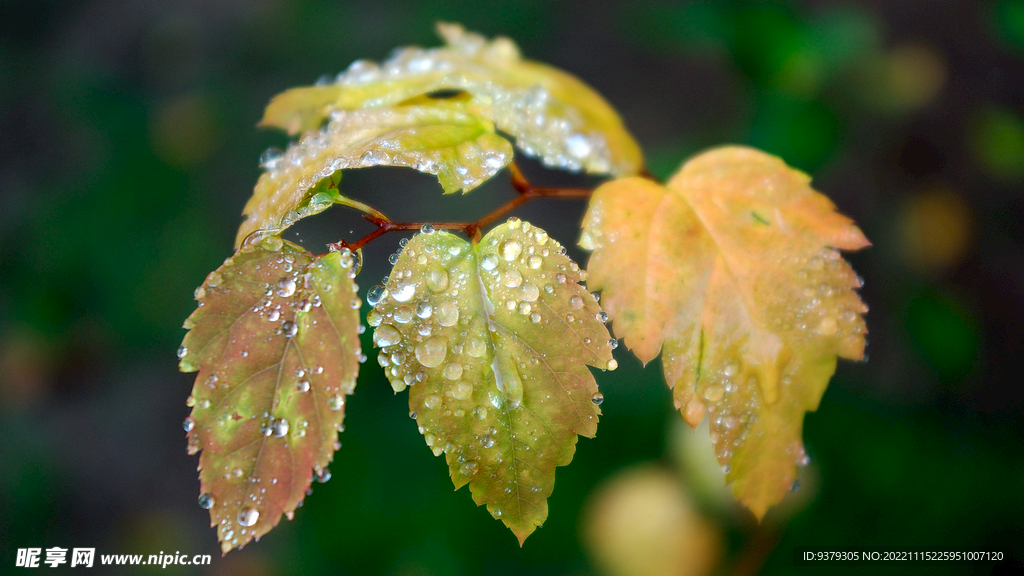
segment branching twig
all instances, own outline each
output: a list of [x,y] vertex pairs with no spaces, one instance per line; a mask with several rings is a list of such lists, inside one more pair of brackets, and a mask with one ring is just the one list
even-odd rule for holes
[[355,251],[377,238],[389,232],[397,231],[420,230],[426,223],[437,229],[459,230],[470,238],[473,243],[478,242],[483,228],[488,226],[520,205],[534,198],[541,197],[586,198],[592,195],[593,190],[586,188],[536,187],[528,181],[514,162],[509,165],[512,186],[517,191],[517,196],[478,220],[473,222],[393,222],[380,212],[366,207],[373,212],[364,214],[364,218],[376,226],[376,230],[351,243],[342,240],[328,245],[333,251],[345,248]]

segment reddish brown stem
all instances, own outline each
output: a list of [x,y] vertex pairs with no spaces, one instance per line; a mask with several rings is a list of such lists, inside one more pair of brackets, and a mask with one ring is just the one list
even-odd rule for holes
[[[428,223],[435,229],[459,230],[471,239],[473,243],[478,242],[483,229],[529,200],[539,197],[584,198],[591,196],[593,191],[585,188],[536,187],[527,180],[514,162],[509,165],[512,186],[517,191],[517,196],[476,221],[472,222],[456,222]],[[365,214],[364,218],[376,226],[375,230],[354,242],[348,243],[343,240],[329,245],[331,249],[338,250],[344,247],[354,251],[359,249],[375,239],[389,232],[397,231],[420,230],[427,222],[391,222],[381,215]]]

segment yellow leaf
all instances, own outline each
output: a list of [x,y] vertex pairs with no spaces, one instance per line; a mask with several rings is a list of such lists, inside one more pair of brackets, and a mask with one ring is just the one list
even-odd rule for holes
[[395,107],[411,101],[422,105],[423,95],[439,91],[458,91],[468,93],[472,109],[493,121],[500,130],[513,136],[527,155],[540,157],[546,164],[567,169],[621,175],[635,174],[643,167],[640,149],[612,107],[592,88],[568,73],[540,63],[522,59],[516,44],[501,36],[490,41],[455,24],[439,24],[439,31],[448,45],[434,49],[405,48],[381,65],[362,60],[356,62],[331,85],[296,88],[278,95],[268,105],[261,125],[282,128],[293,134],[317,127],[333,111],[344,109]]
[[319,132],[310,132],[267,166],[243,212],[248,217],[240,227],[236,240],[237,247],[253,232],[264,230],[278,233],[301,218],[323,210],[334,201],[328,196],[323,202],[314,202],[317,183],[341,169],[383,165],[404,166],[437,175],[446,193],[470,190],[494,175],[513,158],[512,146],[506,139],[496,134],[491,122],[470,112],[464,103],[456,101],[420,107],[378,108],[335,112],[331,121]]
[[615,332],[645,364],[661,351],[666,380],[674,390],[675,405],[694,428],[707,414],[717,455],[736,494],[759,518],[785,495],[796,477],[796,466],[806,459],[801,437],[804,412],[816,409],[839,356],[858,360],[863,357],[866,309],[855,291],[861,282],[837,251],[861,249],[869,243],[852,221],[836,212],[833,203],[810,187],[808,177],[774,157],[749,148],[730,147],[709,151],[687,162],[666,186],[636,177],[609,182],[594,192],[580,244],[594,251],[588,266],[591,288],[600,290]]

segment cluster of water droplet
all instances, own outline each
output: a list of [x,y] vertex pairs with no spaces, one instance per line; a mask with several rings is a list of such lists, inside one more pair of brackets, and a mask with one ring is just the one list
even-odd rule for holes
[[[353,279],[357,271],[356,256],[347,249],[316,259],[273,236],[262,241],[257,248],[244,250],[207,278],[201,298],[219,310],[223,307],[220,298],[256,300],[236,323],[245,334],[225,333],[226,345],[203,348],[213,356],[203,358],[202,370],[187,404],[194,410],[182,425],[189,434],[189,453],[199,451],[200,433],[217,438],[220,443],[236,443],[238,434],[264,436],[264,449],[289,450],[308,435],[315,449],[310,467],[318,480],[325,481],[323,464],[331,457],[327,447],[340,448],[335,435],[341,430],[345,397],[355,386],[356,361],[340,362],[332,349],[325,357],[322,342],[308,346],[301,354],[287,354],[289,346],[307,346],[295,342],[301,330],[315,330],[322,321],[332,323],[323,333],[336,334],[336,325],[357,324],[360,304]],[[225,550],[256,537],[255,527],[262,514],[269,491],[280,490],[277,477],[261,478],[241,452],[229,455],[204,453],[203,458],[215,458],[217,469],[213,469],[208,459],[205,467],[218,478],[204,477],[204,486],[210,488],[210,482],[246,485],[243,500],[223,501],[205,492],[198,503],[215,517]],[[286,339],[274,384],[274,403],[261,412],[248,413],[244,405],[220,403],[239,383],[230,381],[226,374],[239,373],[230,366],[249,356],[248,345],[264,346],[276,339]],[[360,355],[358,339],[354,333],[340,345],[354,348],[354,355]],[[318,428],[301,415],[317,412]],[[186,346],[179,350],[179,358],[193,358]],[[274,501],[292,496],[275,492]]]
[[853,289],[861,287],[862,282],[837,251],[828,247],[817,251],[799,255],[780,257],[780,266],[791,270],[791,292],[785,295],[789,301],[779,303],[776,324],[777,330],[790,333],[798,340],[814,341],[831,340],[840,355],[858,357],[863,349],[866,329],[861,313],[868,311]]
[[[409,399],[421,432],[435,455],[446,454],[456,486],[475,478],[500,485],[501,492],[526,491],[530,500],[546,497],[548,480],[536,470],[507,461],[510,444],[514,459],[558,449],[551,427],[569,436],[579,428],[543,421],[537,412],[557,393],[567,395],[559,400],[573,402],[572,392],[589,394],[593,404],[601,404],[603,396],[585,384],[587,363],[606,369],[616,368],[610,354],[613,343],[602,323],[607,320],[593,296],[576,283],[587,274],[564,256],[564,249],[541,229],[514,218],[487,236],[476,249],[457,237],[429,228],[400,249],[387,284],[370,289],[366,300],[375,307],[366,318],[374,328],[374,343],[381,349],[378,359],[396,392],[415,385]],[[532,415],[518,410],[524,403],[524,385],[533,385]],[[593,414],[585,414],[587,425],[596,421]],[[514,411],[513,423],[501,414]],[[541,392],[552,385],[560,392]],[[554,338],[548,329],[565,336]],[[512,467],[499,474],[499,466]],[[500,517],[500,506],[491,511]]]

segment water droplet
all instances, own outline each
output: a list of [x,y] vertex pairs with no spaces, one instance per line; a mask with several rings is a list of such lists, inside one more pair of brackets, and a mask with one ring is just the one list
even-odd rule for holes
[[500,246],[499,249],[501,255],[504,260],[510,262],[516,259],[521,253],[523,248],[521,243],[513,239],[504,241]]
[[442,337],[432,337],[418,345],[415,349],[415,355],[418,361],[426,367],[436,367],[443,363],[447,353],[447,340]]
[[582,308],[584,304],[582,299],[578,296],[573,295],[569,300],[569,304],[570,308],[576,310]]
[[536,323],[535,324],[540,322],[542,318],[540,314],[536,312],[533,312],[530,317],[532,323]]
[[332,474],[328,468],[322,468],[315,471],[314,476],[315,480],[319,483],[325,483],[331,479]]
[[458,382],[452,387],[451,392],[454,399],[461,400],[466,400],[470,398],[472,394],[472,386],[465,382]]
[[273,170],[278,164],[283,156],[283,152],[280,149],[273,147],[268,148],[260,155],[259,162],[260,167],[269,170]]
[[188,348],[183,345],[178,348],[177,352],[177,356],[178,358],[182,358],[188,354]]
[[441,398],[437,395],[432,394],[427,396],[424,400],[424,404],[426,408],[431,409],[435,408],[441,403]]
[[415,311],[417,316],[422,319],[427,319],[432,315],[433,309],[432,305],[426,302],[420,302],[416,307]]
[[478,465],[476,461],[468,460],[462,464],[461,469],[461,473],[465,476],[474,476],[478,471]]
[[481,267],[485,270],[489,271],[493,270],[497,267],[498,263],[498,259],[492,254],[488,254],[481,259]]
[[381,348],[401,343],[401,334],[395,327],[390,324],[381,324],[374,332],[374,336],[373,337],[375,345]]
[[465,348],[466,353],[471,356],[477,358],[482,357],[486,352],[486,344],[481,340],[477,338],[473,338],[468,341]]
[[383,318],[379,312],[375,310],[371,310],[371,311],[367,313],[367,324],[372,327],[376,327],[379,326]]
[[310,387],[310,382],[305,379],[301,379],[296,382],[296,388],[298,392],[303,393],[309,391]]
[[411,299],[415,295],[416,289],[414,284],[405,282],[403,282],[398,284],[392,294],[392,297],[399,302],[405,302]]
[[608,315],[604,312],[602,311],[596,314],[596,318],[599,322],[604,323],[608,322]]
[[370,289],[367,294],[366,298],[367,302],[370,306],[375,306],[382,300],[385,290],[383,286],[377,285]]
[[430,234],[434,232],[435,231],[434,227],[430,224],[426,223],[421,226],[420,232],[424,234]]
[[281,333],[286,337],[294,337],[298,330],[298,326],[294,322],[290,321],[284,321],[281,327]]
[[239,524],[246,527],[253,526],[258,520],[260,513],[256,508],[246,507],[239,511],[237,518]]
[[443,374],[444,374],[445,378],[452,380],[456,380],[460,378],[463,372],[463,368],[461,364],[453,362],[445,366]]
[[610,359],[607,364],[607,370],[613,371],[617,369],[618,365],[617,361],[613,359]]
[[457,323],[459,316],[459,308],[455,302],[450,300],[443,303],[437,308],[436,315],[438,323],[442,326],[447,327],[453,326]]
[[607,342],[611,349],[613,350],[617,348],[619,344],[617,340],[615,339],[611,339]]
[[489,435],[484,435],[481,439],[481,445],[485,448],[490,448],[494,446],[495,440]]
[[522,274],[516,268],[508,268],[504,270],[503,279],[503,284],[510,288],[515,288],[520,286],[523,282]]
[[731,467],[728,465],[724,465],[722,468],[724,474],[729,474],[731,470]]
[[412,320],[413,316],[413,311],[411,307],[407,306],[400,306],[394,313],[394,317],[395,321],[401,324],[405,324]]
[[205,284],[210,287],[217,287],[223,282],[223,278],[220,272],[214,271],[210,272],[206,279]]
[[339,410],[344,406],[345,400],[343,396],[337,394],[330,397],[327,404],[329,409],[333,411]]
[[277,322],[281,317],[280,311],[275,309],[268,313],[267,317],[266,317],[268,321],[273,322]]
[[524,302],[535,302],[539,296],[540,292],[539,288],[531,282],[526,282],[519,288],[520,296]]
[[289,423],[286,419],[282,418],[274,421],[272,425],[272,432],[274,437],[280,438],[286,435],[289,429]]
[[430,272],[427,282],[428,287],[431,291],[438,292],[442,292],[447,289],[449,282],[449,278],[447,272],[442,269],[435,269]]
[[182,423],[182,427],[184,431],[189,432],[195,427],[195,420],[190,416],[185,418]]
[[200,495],[198,499],[198,503],[200,507],[207,510],[213,507],[215,503],[214,497],[209,493],[205,493]]
[[287,277],[278,282],[276,290],[276,294],[281,297],[290,297],[295,293],[297,285],[295,279],[290,277]]
[[724,395],[724,390],[722,386],[718,385],[711,385],[706,388],[703,392],[704,398],[709,401],[714,402],[721,400]]
[[559,273],[557,274],[556,275],[556,281],[559,283],[566,283],[567,278],[566,278],[565,274]]
[[600,405],[603,403],[604,399],[603,395],[599,392],[596,392],[591,398],[592,403],[596,405]]
[[531,269],[538,269],[542,266],[543,261],[541,257],[536,255],[532,255],[528,260],[528,264]]

